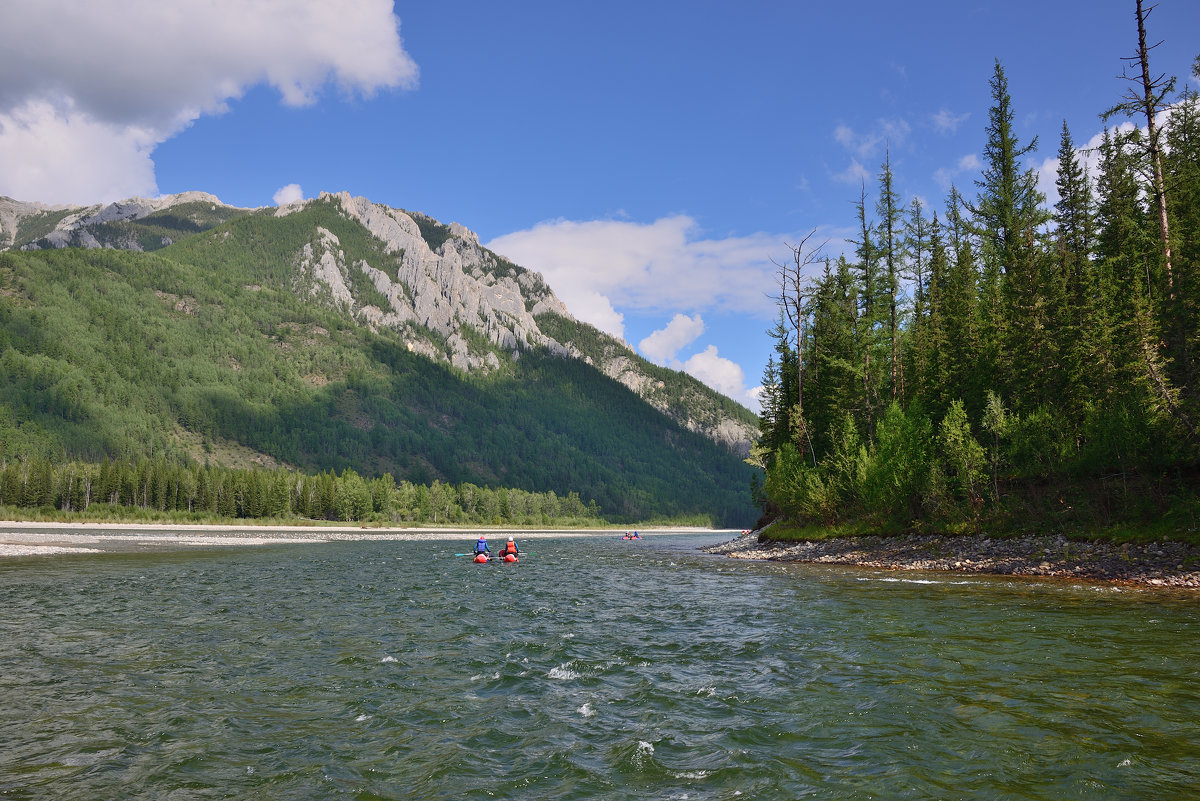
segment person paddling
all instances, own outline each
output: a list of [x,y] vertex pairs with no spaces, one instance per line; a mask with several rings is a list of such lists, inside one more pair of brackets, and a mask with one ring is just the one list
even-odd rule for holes
[[515,542],[513,537],[510,536],[500,552],[501,557],[512,556],[514,560],[517,559],[519,553],[519,549]]
[[486,536],[481,535],[475,545],[474,553],[477,556],[482,554],[491,557],[491,552],[486,540]]

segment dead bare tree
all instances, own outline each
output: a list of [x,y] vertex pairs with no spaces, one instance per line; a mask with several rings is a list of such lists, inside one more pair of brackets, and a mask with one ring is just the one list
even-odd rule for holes
[[811,439],[803,416],[804,326],[806,312],[805,301],[811,277],[807,272],[808,268],[823,262],[822,252],[828,241],[815,246],[809,244],[817,232],[814,228],[795,245],[787,244],[791,254],[791,260],[782,263],[771,259],[777,268],[778,295],[773,298],[783,311],[786,322],[795,333],[797,361],[797,404],[791,417],[792,425],[800,428],[793,434],[798,442],[801,436],[807,441],[810,454],[815,462]]
[[1175,93],[1175,78],[1160,74],[1152,80],[1149,65],[1149,52],[1160,45],[1161,41],[1151,46],[1147,46],[1145,21],[1158,4],[1144,9],[1142,0],[1136,0],[1136,16],[1138,35],[1138,50],[1136,55],[1123,58],[1124,62],[1137,63],[1138,71],[1136,75],[1129,75],[1128,64],[1119,77],[1133,84],[1124,96],[1121,102],[1104,113],[1105,120],[1119,114],[1131,117],[1140,114],[1145,117],[1147,131],[1145,150],[1148,171],[1157,213],[1168,297],[1173,301],[1175,294],[1163,160],[1162,132],[1158,124],[1158,114],[1171,104],[1167,100]]

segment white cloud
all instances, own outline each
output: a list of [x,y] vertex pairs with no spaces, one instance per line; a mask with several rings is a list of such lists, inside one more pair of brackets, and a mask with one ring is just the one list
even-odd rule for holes
[[731,360],[719,356],[717,346],[709,345],[705,350],[690,357],[682,366],[684,371],[721,393],[744,404],[755,403],[756,397],[745,386],[745,378],[743,368]]
[[414,87],[418,69],[403,48],[391,0],[332,3],[321,0],[282,3],[275,0],[100,0],[41,0],[13,5],[5,12],[0,42],[0,152],[6,156],[0,192],[25,200],[95,202],[157,192],[150,155],[155,147],[203,115],[223,112],[251,86],[265,83],[275,87],[289,106],[310,104],[330,81],[345,92],[369,95],[382,89]]
[[761,400],[764,388],[761,384],[746,391],[743,403],[746,407],[756,414],[761,414]]
[[970,116],[969,112],[959,114],[955,114],[946,109],[942,109],[933,115],[932,119],[934,126],[938,133],[945,134],[953,134]]
[[845,124],[835,127],[834,139],[851,154],[851,163],[846,169],[831,176],[837,182],[855,185],[859,185],[864,182],[873,182],[876,178],[862,162],[877,159],[882,166],[885,148],[894,148],[903,144],[911,131],[911,127],[904,119],[879,119],[871,130],[865,133],[858,133]]
[[695,341],[706,330],[702,318],[698,315],[692,317],[682,314],[676,314],[666,327],[655,331],[638,343],[638,349],[648,358],[662,366],[674,359],[679,350]]
[[856,185],[873,180],[872,174],[856,159],[853,159],[847,169],[840,173],[835,174],[833,177],[838,182]]
[[[134,126],[123,126],[100,120],[72,109],[68,100],[59,108],[47,101],[34,99],[0,115],[0,193],[20,200],[89,203],[132,196],[157,194],[152,151],[159,139],[154,132]],[[120,187],[121,194],[114,195],[114,187]]]
[[[583,289],[573,293],[572,298],[576,305],[568,307],[582,320],[591,324],[597,328],[624,340],[624,316],[614,308],[611,301],[607,296],[593,290]],[[574,312],[575,308],[579,308],[580,312]]]
[[965,173],[976,172],[982,168],[982,163],[976,154],[969,154],[959,158],[954,167],[937,169],[934,173],[932,178],[942,189],[948,190],[957,177]]
[[273,196],[273,202],[278,206],[284,205],[304,199],[304,194],[299,184],[292,183],[280,188]]
[[662,218],[650,224],[613,220],[579,222],[563,220],[541,223],[533,228],[498,237],[486,245],[528,269],[538,270],[575,316],[617,336],[623,337],[622,319],[616,307],[669,315],[686,308],[696,313],[711,310],[748,314],[767,320],[775,307],[769,296],[776,290],[776,268],[770,256],[781,258],[787,242],[800,239],[794,234],[759,234],[721,239],[700,239],[695,221],[686,215]]
[[860,133],[843,124],[836,127],[834,133],[834,139],[853,155],[859,161],[876,158],[882,159],[885,146],[895,147],[901,145],[907,138],[911,131],[911,127],[908,122],[902,119],[879,119],[871,130],[865,133]]
[[983,166],[977,154],[972,153],[961,157],[957,163],[957,167],[960,172],[980,170]]

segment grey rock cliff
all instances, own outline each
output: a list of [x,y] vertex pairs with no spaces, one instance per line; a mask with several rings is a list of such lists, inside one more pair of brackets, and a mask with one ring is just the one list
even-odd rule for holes
[[249,211],[226,206],[215,196],[205,192],[190,191],[151,199],[133,198],[111,203],[86,206],[50,206],[37,203],[26,203],[0,197],[0,249],[9,249],[15,245],[24,225],[37,228],[38,237],[20,244],[21,249],[32,250],[69,247],[99,248],[103,247],[126,250],[142,250],[141,244],[131,236],[99,239],[96,235],[96,228],[105,224],[139,220],[161,211],[185,204],[198,203],[240,212]]
[[[570,318],[569,312],[539,275],[514,266],[503,266],[497,257],[481,247],[475,234],[457,223],[448,226],[449,237],[434,251],[422,236],[420,226],[405,212],[344,193],[319,197],[336,201],[347,218],[358,222],[380,242],[383,252],[397,259],[395,281],[385,271],[365,262],[349,266],[325,249],[321,271],[312,268],[316,254],[307,249],[298,256],[298,262],[330,290],[335,301],[345,302],[339,290],[348,282],[334,279],[328,272],[334,265],[344,277],[346,269],[358,269],[368,276],[377,291],[388,300],[389,309],[366,304],[356,312],[366,324],[404,329],[411,323],[434,332],[446,341],[451,352],[439,355],[461,369],[495,369],[500,363],[494,352],[473,353],[462,328],[473,328],[499,349],[515,354],[528,347],[551,347],[556,344],[539,329],[533,315],[547,309]],[[408,342],[410,349],[429,352],[415,337]]]
[[[757,433],[753,426],[724,416],[715,400],[698,388],[680,403],[646,368],[646,363],[625,344],[613,340],[597,353],[585,353],[573,342],[558,342],[539,328],[537,317],[546,313],[574,319],[540,274],[520,267],[481,246],[475,233],[459,223],[442,224],[416,212],[405,212],[342,192],[290,203],[275,209],[272,216],[283,217],[301,212],[314,202],[330,202],[348,219],[361,225],[378,243],[378,255],[350,260],[338,236],[321,226],[296,254],[292,292],[337,309],[371,328],[397,330],[410,350],[466,371],[499,369],[503,359],[517,359],[526,349],[543,348],[559,358],[578,358],[596,367],[689,430],[698,432],[744,456]],[[215,196],[202,192],[187,192],[153,199],[137,198],[85,207],[51,206],[0,198],[0,249],[62,247],[143,249],[128,224],[185,204],[188,211],[173,211],[206,228],[253,210],[226,206]],[[422,230],[438,232],[433,248]],[[375,293],[361,290],[364,275]],[[172,239],[163,236],[161,246],[169,245]],[[159,247],[157,237],[149,245]]]

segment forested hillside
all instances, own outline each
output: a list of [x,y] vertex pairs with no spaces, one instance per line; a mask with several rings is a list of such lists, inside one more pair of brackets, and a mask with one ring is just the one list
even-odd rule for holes
[[730,399],[718,394],[687,373],[658,366],[638,356],[618,340],[588,324],[547,311],[536,318],[540,329],[579,357],[629,388],[646,401],[689,430],[702,433],[742,456],[748,455],[758,423],[757,416]]
[[[1085,531],[1116,524],[1164,521],[1172,533],[1196,531],[1200,477],[1200,107],[1196,92],[1140,68],[1146,49],[1134,63],[1129,95],[1114,108],[1098,151],[1084,154],[1064,122],[1058,148],[1057,201],[1049,206],[1028,163],[1037,142],[1020,141],[1013,130],[1014,106],[1001,64],[995,66],[982,172],[971,190],[952,188],[941,211],[914,202],[902,209],[889,162],[882,163],[872,198],[865,191],[856,204],[858,236],[853,254],[829,260],[810,238],[782,275],[788,289],[782,298],[775,353],[766,371],[761,443],[756,455],[769,470],[764,498],[769,514],[811,524],[858,522],[885,529],[1004,530],[1026,526]],[[1128,115],[1137,126],[1114,125]]]
[[[572,491],[613,521],[698,514],[722,525],[747,526],[754,513],[748,490],[753,472],[726,448],[685,429],[588,364],[531,344],[510,352],[481,334],[466,333],[466,352],[493,367],[466,372],[420,354],[452,351],[443,335],[416,323],[398,327],[376,325],[358,312],[376,298],[377,310],[388,308],[368,270],[344,270],[353,293],[353,309],[340,304],[313,279],[312,266],[296,256],[335,240],[341,262],[370,262],[397,279],[399,256],[383,259],[378,242],[330,202],[319,202],[287,216],[247,214],[152,253],[73,249],[0,253],[0,458],[102,461],[158,456],[181,462],[216,460],[230,443],[260,455],[261,461],[310,472],[354,470],[368,480],[391,473],[398,481],[467,483],[568,496]],[[496,272],[512,277],[519,268],[496,262]]]

